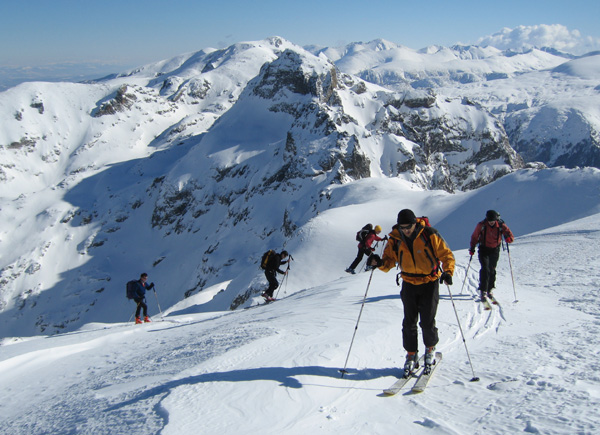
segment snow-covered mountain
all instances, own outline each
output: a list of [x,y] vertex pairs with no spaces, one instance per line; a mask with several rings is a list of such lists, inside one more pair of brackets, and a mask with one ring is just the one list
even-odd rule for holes
[[600,167],[600,118],[598,110],[600,103],[600,52],[594,52],[578,57],[543,47],[524,50],[499,50],[493,47],[463,46],[445,47],[433,46],[417,51],[383,40],[378,40],[367,43],[356,43],[340,48],[312,49],[317,53],[323,53],[332,59],[341,70],[390,89],[427,88],[441,96],[452,98],[463,98],[493,114],[507,132],[510,144],[528,162],[542,162],[549,166],[589,166]]
[[[528,180],[545,179],[546,171],[526,170],[521,156],[511,147],[506,128],[516,117],[494,113],[498,106],[452,88],[454,73],[451,68],[435,89],[370,82],[346,65],[361,63],[349,54],[362,53],[375,73],[380,70],[371,54],[402,49],[383,42],[359,49],[359,45],[336,55],[329,49],[315,54],[276,36],[263,41],[236,44],[224,50],[205,50],[149,65],[92,83],[25,83],[0,94],[0,115],[4,121],[0,136],[0,212],[3,223],[0,235],[0,322],[3,336],[72,331],[91,321],[123,321],[132,314],[124,298],[124,283],[145,271],[155,283],[164,307],[216,285],[223,290],[201,308],[205,311],[244,307],[265,285],[256,263],[265,249],[285,247],[298,253],[302,281],[293,284],[297,290],[322,284],[332,266],[327,257],[332,245],[347,240],[352,251],[352,236],[329,227],[330,234],[314,230],[320,214],[365,201],[356,195],[366,189],[372,197],[400,208],[407,198],[433,189],[442,201],[456,201],[459,192],[482,189],[514,172]],[[570,74],[580,79],[591,66],[537,50],[515,56],[474,48],[434,49],[410,54],[418,59],[455,58],[475,71],[498,71],[499,58],[512,60],[505,83],[530,74],[547,74],[539,68],[555,68],[550,74]],[[360,227],[378,213],[376,209],[338,217]],[[581,179],[578,172],[560,171],[549,177],[566,178],[565,187],[575,189]],[[322,246],[323,258],[302,258],[306,243]],[[577,204],[595,192],[577,187],[572,199]],[[597,171],[581,170],[588,186],[596,186]],[[468,232],[460,212],[446,223]],[[522,193],[506,191],[501,197],[524,201]],[[449,242],[462,246],[465,238],[449,235]],[[565,222],[554,215],[549,220],[554,224]],[[490,205],[481,200],[482,211]]]

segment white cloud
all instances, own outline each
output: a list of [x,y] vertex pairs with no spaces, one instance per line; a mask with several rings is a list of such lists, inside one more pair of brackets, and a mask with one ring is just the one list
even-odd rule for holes
[[543,24],[531,26],[518,26],[516,29],[504,28],[499,32],[492,35],[481,38],[477,41],[477,45],[486,46],[492,46],[502,50],[511,49],[517,49],[537,47],[549,47],[574,54],[582,54],[596,50],[600,50],[600,38],[590,37],[591,36],[583,37],[578,30],[570,30],[563,25],[558,24],[548,25]]

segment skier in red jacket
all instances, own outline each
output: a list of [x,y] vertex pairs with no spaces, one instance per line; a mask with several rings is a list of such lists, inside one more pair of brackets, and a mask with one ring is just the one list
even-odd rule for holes
[[483,221],[477,223],[476,227],[471,237],[469,253],[473,257],[476,245],[479,244],[478,256],[481,265],[480,272],[479,289],[482,301],[494,298],[492,291],[495,288],[496,268],[499,258],[502,241],[502,235],[507,243],[511,243],[515,240],[511,231],[503,221],[499,219],[500,215],[496,210],[487,210],[486,217]]
[[376,249],[371,246],[374,241],[380,241],[388,239],[386,238],[381,238],[377,235],[381,233],[382,228],[377,224],[373,230],[369,230],[365,237],[358,244],[358,251],[357,255],[355,259],[349,267],[345,270],[347,273],[356,274],[355,270],[363,258],[364,255],[370,256],[374,251]]

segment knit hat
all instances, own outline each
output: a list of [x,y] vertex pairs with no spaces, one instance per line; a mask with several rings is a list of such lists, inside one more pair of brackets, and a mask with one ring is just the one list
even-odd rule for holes
[[374,229],[375,232],[377,233],[382,231],[382,230],[381,226],[377,225],[376,225]]
[[486,213],[486,220],[491,221],[497,221],[500,216],[498,212],[494,210],[488,210]]
[[398,215],[397,222],[400,225],[405,225],[412,224],[416,223],[416,217],[413,211],[409,209],[404,209],[400,211]]

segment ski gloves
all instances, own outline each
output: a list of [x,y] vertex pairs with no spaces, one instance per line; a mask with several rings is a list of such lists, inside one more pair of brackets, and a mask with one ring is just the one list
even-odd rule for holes
[[369,265],[375,267],[380,267],[383,263],[383,262],[379,255],[375,254],[374,254],[369,257]]
[[[383,262],[379,255],[375,254],[374,253],[371,257],[370,255],[368,262],[369,266],[378,267],[380,267],[383,263]],[[453,281],[452,280],[452,276],[449,272],[445,271],[440,277],[440,283],[444,283],[448,285],[452,285]]]
[[450,273],[446,271],[444,271],[440,277],[440,283],[444,283],[448,285],[452,285],[453,281],[452,280],[452,275],[450,275]]

